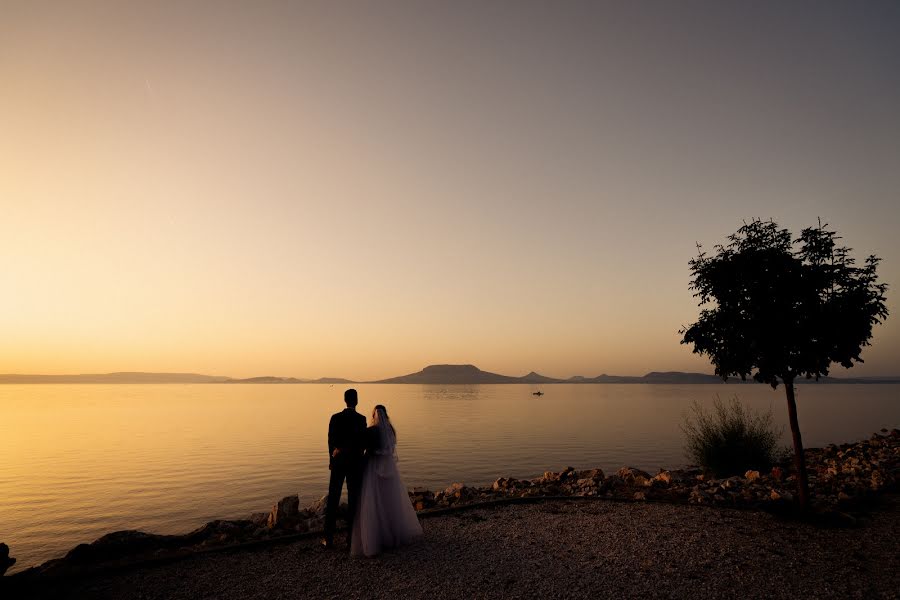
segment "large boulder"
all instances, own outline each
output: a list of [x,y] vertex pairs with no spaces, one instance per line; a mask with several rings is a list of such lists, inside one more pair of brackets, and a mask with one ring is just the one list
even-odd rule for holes
[[252,521],[248,520],[231,521],[227,520],[215,520],[207,523],[201,527],[183,536],[183,545],[205,545],[239,541],[249,536],[256,527]]
[[9,547],[4,543],[0,543],[0,577],[16,562],[16,559],[9,556]]
[[285,497],[273,506],[268,518],[267,525],[270,529],[277,527],[282,528],[295,526],[299,518],[299,497],[296,495]]
[[98,563],[110,560],[132,557],[147,552],[180,544],[183,539],[179,536],[172,536],[152,534],[131,530],[109,533],[89,544],[81,543],[65,555],[65,562],[72,564],[79,564]]

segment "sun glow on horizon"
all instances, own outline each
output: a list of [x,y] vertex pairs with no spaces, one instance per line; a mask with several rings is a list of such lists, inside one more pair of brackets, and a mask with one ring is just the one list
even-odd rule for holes
[[900,284],[897,191],[900,187],[900,100],[898,11],[829,5],[814,23],[800,7],[754,6],[707,9],[585,6],[559,12],[526,3],[511,10],[479,5],[427,7],[193,3],[177,7],[101,2],[55,6],[16,5],[0,24],[0,131],[0,270],[0,373],[191,372],[238,377],[267,375],[372,380],[414,372],[431,363],[473,364],[486,371],[521,376],[532,370],[550,376],[642,375],[650,370],[712,371],[707,361],[679,344],[678,328],[696,319],[697,304],[687,287],[695,243],[718,244],[746,218],[771,216],[794,232],[822,217],[838,230],[860,259],[871,252],[881,257],[891,313],[850,375],[900,375],[900,336],[894,292]]

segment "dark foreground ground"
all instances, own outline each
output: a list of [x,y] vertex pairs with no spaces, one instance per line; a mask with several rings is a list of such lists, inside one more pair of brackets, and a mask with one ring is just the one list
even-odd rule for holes
[[900,498],[891,493],[881,497],[880,504],[854,527],[832,527],[780,520],[766,513],[699,507],[634,503],[554,501],[536,504],[475,509],[424,520],[425,538],[417,544],[371,559],[353,559],[343,552],[323,550],[314,539],[260,548],[199,556],[178,562],[17,590],[0,588],[0,596],[36,598],[244,599],[249,598],[566,598],[611,597],[774,598],[900,598]]

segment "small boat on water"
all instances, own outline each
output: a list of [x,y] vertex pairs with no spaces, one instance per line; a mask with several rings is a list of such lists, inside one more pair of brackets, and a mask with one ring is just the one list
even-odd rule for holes
[[541,391],[537,391],[532,393],[534,394],[532,395],[537,396],[541,396],[545,394]]

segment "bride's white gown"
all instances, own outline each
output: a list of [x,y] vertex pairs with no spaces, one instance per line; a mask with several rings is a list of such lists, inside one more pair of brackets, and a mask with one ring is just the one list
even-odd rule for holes
[[370,427],[369,432],[376,441],[369,449],[363,475],[361,495],[353,525],[351,554],[356,555],[374,556],[384,550],[409,543],[417,537],[422,535],[423,531],[399,474],[395,449],[395,438],[385,415],[384,420]]

